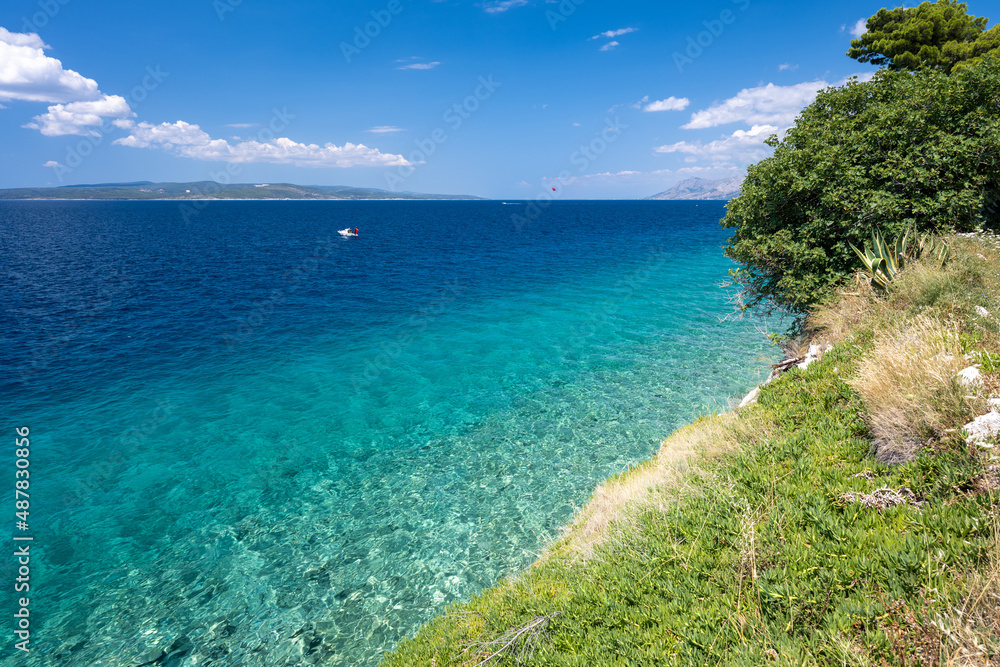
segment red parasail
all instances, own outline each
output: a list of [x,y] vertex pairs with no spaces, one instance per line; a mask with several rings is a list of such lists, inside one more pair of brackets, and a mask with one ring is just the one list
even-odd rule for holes
[[556,191],[556,188],[554,187],[551,189],[554,191]]

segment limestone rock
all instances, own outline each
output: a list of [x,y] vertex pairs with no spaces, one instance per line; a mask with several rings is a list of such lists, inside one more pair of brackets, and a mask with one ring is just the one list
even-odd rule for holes
[[744,397],[738,406],[738,409],[745,407],[752,404],[756,402],[761,390],[760,386],[755,388]]
[[967,434],[966,441],[971,444],[980,443],[1000,433],[1000,413],[992,411],[977,418],[963,427],[963,431]]
[[978,384],[981,382],[981,373],[977,367],[970,366],[956,373],[960,382],[964,385],[968,386]]
[[833,348],[828,344],[825,350],[818,344],[811,344],[807,354],[801,363],[796,366],[801,369],[805,369],[814,362],[819,361],[823,354]]

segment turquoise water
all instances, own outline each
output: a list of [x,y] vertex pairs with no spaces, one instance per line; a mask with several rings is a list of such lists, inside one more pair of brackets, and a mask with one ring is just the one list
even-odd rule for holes
[[[726,405],[760,380],[777,354],[747,323],[722,320],[728,312],[720,203],[706,202],[568,202],[554,204],[525,230],[511,225],[509,207],[495,202],[217,203],[186,226],[171,203],[28,203],[0,208],[9,237],[1,248],[17,295],[3,313],[17,335],[1,358],[15,380],[2,386],[14,422],[32,428],[33,644],[27,663],[7,645],[0,665],[125,665],[369,665],[442,609],[524,568],[572,517],[599,481],[651,455],[673,428]],[[350,225],[363,230],[357,239],[333,238],[329,232]]]

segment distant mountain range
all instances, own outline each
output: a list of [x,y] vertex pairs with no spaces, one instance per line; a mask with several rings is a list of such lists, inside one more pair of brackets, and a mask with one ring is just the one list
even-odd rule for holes
[[285,183],[273,184],[236,183],[223,185],[213,181],[205,181],[186,183],[156,183],[144,181],[139,182],[28,188],[0,189],[0,199],[75,199],[98,200],[151,200],[160,199],[183,200],[210,199],[226,200],[239,199],[347,200],[426,199],[446,199],[475,200],[484,199],[476,196],[426,194],[407,192],[391,192],[386,190],[345,186],[303,186]]
[[655,195],[645,198],[649,200],[728,200],[739,195],[744,176],[740,175],[724,179],[705,179],[697,177],[681,181],[671,188]]

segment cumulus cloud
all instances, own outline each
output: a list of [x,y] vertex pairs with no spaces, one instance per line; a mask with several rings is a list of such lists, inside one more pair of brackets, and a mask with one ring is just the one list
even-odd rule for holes
[[688,156],[693,160],[706,160],[719,163],[737,161],[747,162],[760,160],[768,155],[770,149],[763,143],[770,135],[780,133],[781,129],[774,125],[755,125],[749,130],[737,130],[732,134],[708,143],[683,141],[672,144],[660,146],[653,150],[658,153],[680,153]]
[[[818,92],[832,85],[839,86],[846,84],[849,78],[833,84],[821,80],[786,86],[766,85],[742,90],[737,95],[692,114],[688,123],[680,127],[687,130],[705,129],[737,122],[745,123],[751,129],[739,130],[707,143],[700,141],[683,141],[654,148],[656,153],[676,153],[684,155],[687,162],[709,161],[715,168],[723,163],[757,161],[770,154],[772,149],[763,142],[773,134],[781,136],[792,126],[801,109],[814,101]],[[871,79],[874,73],[867,73],[856,77],[862,82]]]
[[58,167],[60,166],[58,162],[51,160],[50,160],[41,165],[44,167],[53,168]]
[[155,125],[146,122],[121,124],[131,130],[129,136],[115,140],[115,144],[136,148],[153,148],[165,150],[177,156],[208,161],[223,161],[241,163],[255,163],[288,164],[305,167],[406,166],[411,163],[400,155],[387,154],[361,144],[345,143],[342,147],[329,143],[323,145],[298,143],[287,138],[278,138],[266,140],[249,140],[231,144],[223,139],[213,139],[197,125],[177,121]]
[[689,98],[677,98],[672,96],[663,100],[655,101],[645,105],[642,110],[645,112],[670,111],[679,111],[683,110],[689,106],[690,102]]
[[51,48],[42,41],[40,36],[35,33],[13,33],[0,26],[0,42],[15,46],[22,46],[39,49]]
[[694,113],[683,129],[702,129],[735,122],[744,122],[748,124],[774,124],[786,126],[791,125],[801,109],[813,101],[819,91],[829,86],[827,82],[821,80],[786,86],[777,86],[772,83],[762,86],[742,90],[735,96]]
[[102,126],[106,118],[120,119],[135,116],[125,99],[116,95],[102,95],[99,99],[92,101],[83,101],[49,106],[46,113],[37,116],[23,127],[38,130],[45,136],[79,135],[84,136],[101,136],[95,128]]
[[626,34],[637,31],[638,28],[630,27],[613,30],[609,30],[598,34],[588,39],[591,40],[595,40],[603,38],[610,39]]
[[43,50],[49,47],[34,33],[13,33],[0,26],[0,100],[15,100],[64,103],[98,99],[101,95],[96,82],[72,70],[65,69],[60,61],[45,55]]
[[0,26],[0,100],[10,100],[57,103],[49,107],[46,113],[36,116],[22,127],[39,130],[45,136],[79,135],[84,136],[100,136],[95,128],[102,126],[107,118],[121,119],[135,115],[124,98],[117,95],[106,95],[100,91],[96,82],[72,70],[65,69],[60,61],[45,55],[44,50],[49,48],[36,33],[13,33]]
[[602,51],[609,51],[620,45],[618,41],[612,41],[602,46],[599,50]]
[[491,2],[487,2],[482,5],[483,9],[488,13],[501,13],[513,8],[524,6],[528,4],[528,0],[496,0]]
[[857,20],[854,25],[850,27],[849,31],[851,35],[855,38],[859,38],[867,32],[867,20],[863,18]]

